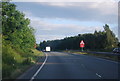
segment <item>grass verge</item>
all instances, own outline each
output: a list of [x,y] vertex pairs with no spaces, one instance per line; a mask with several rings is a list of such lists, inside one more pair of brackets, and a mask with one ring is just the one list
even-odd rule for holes
[[[15,65],[13,65],[17,68],[14,68],[14,69],[9,77],[5,77],[4,79],[15,79],[24,73],[24,72],[37,63],[38,59],[42,58],[40,59],[44,58],[44,53],[35,49],[31,49],[32,52],[33,53],[28,56],[30,57],[24,58],[24,60],[22,62],[18,63]],[[23,58],[22,57],[22,59],[23,59]]]
[[86,52],[73,51],[72,49],[72,51],[70,50],[68,51],[63,51],[69,53],[80,54],[89,55],[101,58],[110,60],[114,61],[118,61],[116,62],[120,61],[120,59],[118,59],[118,56],[111,55],[105,54],[99,54]]

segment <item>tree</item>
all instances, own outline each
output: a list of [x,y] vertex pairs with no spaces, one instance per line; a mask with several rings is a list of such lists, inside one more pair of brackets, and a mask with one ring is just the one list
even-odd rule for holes
[[109,48],[113,48],[117,46],[118,40],[115,36],[115,34],[110,30],[109,25],[105,24],[105,26],[103,26],[106,33],[106,44],[107,42],[106,46],[107,44],[106,48],[111,49]]
[[[3,78],[8,77],[10,77],[11,73],[15,71],[17,69],[15,68],[20,68],[19,65],[24,63],[26,64],[32,62],[28,60],[29,58],[30,57],[31,57],[33,53],[32,54],[31,48],[34,48],[35,41],[34,30],[29,24],[30,24],[30,20],[27,18],[25,18],[25,15],[19,11],[17,10],[16,9],[16,5],[9,2],[2,2],[2,36],[1,34],[2,38],[2,51],[3,49],[2,54],[2,69],[3,67],[2,72],[3,73],[2,76]],[[17,59],[14,58],[16,57]],[[16,66],[17,65],[19,66]]]
[[34,30],[33,28],[29,26],[30,22],[31,21],[27,18],[25,18],[25,15],[19,11],[17,10],[16,9],[16,5],[8,2],[2,2],[2,22],[3,20],[2,25],[2,33],[4,37],[5,35],[5,40],[8,40],[14,45],[12,46],[16,48],[16,46],[24,50],[26,48],[30,48],[34,47],[35,39],[34,34]]
[[120,47],[120,41],[118,44],[118,47]]
[[75,50],[73,49],[78,50],[80,48],[79,45],[80,41],[83,40],[84,40],[85,44],[85,49],[96,50],[113,49],[111,48],[117,47],[118,39],[116,38],[114,33],[112,32],[107,24],[104,24],[106,25],[102,27],[104,27],[104,31],[97,31],[96,29],[94,33],[79,34],[76,36],[71,37],[67,37],[63,39],[59,40],[46,41],[45,43],[45,41],[40,43],[41,46],[43,47],[47,45],[51,45],[53,49],[58,50],[56,49],[61,50],[71,49]]

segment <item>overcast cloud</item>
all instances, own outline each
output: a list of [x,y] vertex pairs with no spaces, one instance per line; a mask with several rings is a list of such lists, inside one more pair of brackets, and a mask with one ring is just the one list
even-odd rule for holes
[[[75,2],[69,3],[71,2],[64,3],[66,2],[62,3],[55,2],[49,3],[50,2],[46,2],[44,3],[23,3],[24,6],[25,4],[28,6],[23,10],[27,11],[31,11],[31,9],[33,9],[32,11],[34,12],[33,15],[34,15],[41,18],[59,18],[70,19],[82,21],[96,21],[104,23],[108,23],[112,24],[117,23],[118,7],[118,3],[114,2],[103,2],[99,3],[93,2]],[[33,7],[34,5],[36,7]],[[33,6],[31,6],[32,4]]]
[[82,33],[92,33],[96,30],[103,30],[103,25],[106,24],[110,25],[110,27],[114,32],[117,36],[117,31],[115,30],[118,24],[118,3],[113,1],[116,1],[114,0],[110,0],[113,2],[56,2],[36,2],[38,3],[32,2],[24,2],[14,3],[17,5],[17,9],[18,9],[24,13],[25,13],[26,17],[30,19],[31,21],[31,26],[35,28],[36,30],[35,37],[36,35],[37,43],[38,43],[41,41],[46,40],[50,40],[59,39],[63,38],[67,36],[73,36]]

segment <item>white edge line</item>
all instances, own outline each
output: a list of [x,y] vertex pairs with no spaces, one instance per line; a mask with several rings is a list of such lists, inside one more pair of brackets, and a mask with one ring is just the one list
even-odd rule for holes
[[101,75],[100,75],[96,73],[97,76],[101,78]]
[[[93,56],[90,57],[95,57],[95,59],[97,59],[107,61],[112,62],[118,64],[119,62],[114,61],[106,59]],[[70,53],[75,55],[77,54],[74,53]],[[83,56],[85,56],[84,54]],[[81,55],[82,55],[82,54],[81,53]]]
[[119,64],[118,63],[118,62],[106,59],[102,58],[95,58],[97,59],[107,61],[115,63]]
[[30,80],[31,81],[33,81],[34,77],[40,72],[42,68],[45,64],[47,60],[48,56],[45,52],[46,57],[44,61],[37,71],[36,72],[32,77]]

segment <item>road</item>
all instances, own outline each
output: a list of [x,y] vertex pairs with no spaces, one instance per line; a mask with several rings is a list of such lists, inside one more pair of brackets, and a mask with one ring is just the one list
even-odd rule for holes
[[[20,80],[22,78],[28,77],[27,80],[28,78],[35,79],[118,79],[118,63],[116,62],[103,59],[94,57],[92,56],[83,55],[73,54],[58,52],[46,52],[44,53],[48,56],[46,56],[46,60],[43,65],[41,62],[38,62],[38,65],[35,67],[31,69],[27,72],[21,77],[20,76]],[[42,64],[42,68],[41,66]],[[35,69],[36,67],[36,71]],[[34,71],[31,71],[32,70]],[[28,76],[29,74],[29,77]]]

